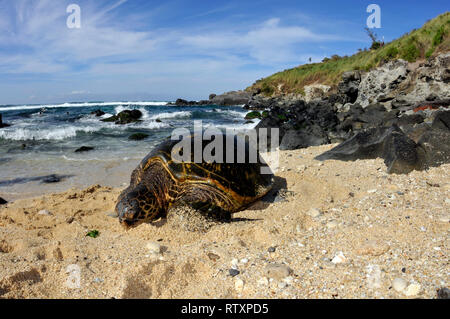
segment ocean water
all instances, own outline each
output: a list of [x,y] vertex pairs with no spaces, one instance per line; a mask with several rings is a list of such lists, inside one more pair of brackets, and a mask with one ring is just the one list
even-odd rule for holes
[[[131,172],[147,154],[176,128],[192,128],[194,120],[201,120],[204,127],[231,128],[239,131],[252,128],[258,123],[246,123],[244,118],[247,113],[241,106],[225,107],[216,106],[182,107],[169,106],[166,102],[92,102],[88,103],[70,103],[47,105],[0,106],[3,122],[12,126],[0,129],[0,197],[10,200],[32,197],[48,193],[65,191],[70,188],[81,188],[96,184],[117,187],[129,183]],[[124,125],[103,122],[99,121],[127,109],[139,109],[143,114],[142,122]],[[145,133],[150,136],[142,141],[130,141],[129,136],[135,133]],[[75,154],[75,150],[83,146],[94,147],[93,151]],[[43,183],[43,181],[55,174],[61,181],[57,183]],[[99,109],[107,114],[99,118],[90,113]]]

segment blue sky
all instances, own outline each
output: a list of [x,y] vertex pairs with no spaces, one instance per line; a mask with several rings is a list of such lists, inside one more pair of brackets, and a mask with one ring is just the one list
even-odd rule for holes
[[[306,63],[310,57],[316,62],[334,54],[349,55],[361,48],[370,47],[370,40],[364,30],[368,15],[365,8],[373,3],[380,5],[382,28],[374,30],[388,42],[415,28],[419,28],[428,20],[449,10],[449,2],[441,0],[415,1],[310,0],[306,1],[260,0],[256,1],[232,0],[224,1],[210,0],[184,1],[119,0],[0,0],[0,104],[20,104],[107,100],[172,100],[178,97],[193,99],[207,98],[209,94],[245,88],[258,79],[278,71]],[[65,10],[73,2],[81,7],[81,29],[67,29],[66,22],[69,15]]]

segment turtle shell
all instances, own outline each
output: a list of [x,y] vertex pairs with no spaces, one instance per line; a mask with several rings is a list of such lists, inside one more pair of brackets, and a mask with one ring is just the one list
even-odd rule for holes
[[255,148],[251,147],[249,142],[237,135],[222,135],[223,141],[220,146],[221,150],[214,149],[213,155],[218,155],[215,161],[207,162],[206,161],[196,162],[194,157],[195,143],[199,149],[201,144],[201,155],[212,141],[199,138],[196,143],[195,135],[193,134],[188,137],[190,140],[184,142],[191,144],[191,152],[190,161],[181,162],[172,158],[172,151],[176,148],[174,154],[178,154],[182,155],[183,150],[180,149],[181,138],[174,140],[168,139],[156,147],[140,164],[139,169],[143,174],[150,164],[156,160],[162,161],[166,169],[178,183],[188,182],[193,183],[197,182],[213,184],[225,191],[237,194],[239,198],[246,198],[246,201],[250,201],[260,197],[266,193],[273,183],[273,174],[262,174],[261,169],[268,167]]

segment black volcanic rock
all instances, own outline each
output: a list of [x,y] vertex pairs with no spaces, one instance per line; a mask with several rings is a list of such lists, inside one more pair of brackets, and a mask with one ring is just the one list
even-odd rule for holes
[[316,160],[324,161],[334,159],[332,160],[354,161],[360,159],[368,159],[383,158],[387,167],[388,173],[404,174],[423,167],[423,163],[418,153],[417,144],[405,135],[398,126],[394,125],[390,127],[374,128],[363,131],[336,147],[316,157]]
[[42,183],[47,184],[59,183],[61,180],[61,178],[56,175],[49,175],[51,176],[46,176],[46,177],[42,179]]
[[348,71],[350,72],[345,72],[342,77],[342,81],[338,84],[338,90],[340,94],[346,97],[346,102],[350,103],[354,103],[357,99],[359,90],[359,86],[361,81],[361,73],[358,71]]
[[316,160],[324,161],[327,160],[333,160],[354,161],[360,159],[374,159],[372,158],[382,157],[384,144],[387,139],[393,132],[397,132],[401,133],[401,130],[396,126],[388,128],[375,128],[360,132],[348,140],[334,148],[316,157]]
[[450,130],[450,111],[439,111],[434,118],[432,125],[432,127],[433,129],[438,128],[436,129]]
[[141,111],[137,110],[126,110],[119,113],[119,114],[106,119],[102,119],[101,121],[106,122],[113,122],[116,124],[122,125],[127,124],[138,122],[139,120],[143,115]]
[[75,149],[75,153],[89,152],[90,151],[94,150],[94,147],[91,147],[83,146],[81,147],[76,150]]
[[91,115],[95,115],[96,117],[100,117],[106,114],[106,113],[100,110],[96,110],[92,112],[91,111]]
[[248,103],[251,97],[251,94],[247,92],[243,91],[231,91],[233,92],[228,92],[221,95],[217,95],[211,99],[209,100],[212,104],[225,106],[242,105]]
[[443,164],[450,163],[450,129],[432,129],[425,132],[420,138],[417,143],[423,151],[423,161],[426,168],[439,166]]
[[0,128],[10,127],[9,126],[11,125],[2,122],[2,114],[0,114]]
[[4,205],[8,203],[7,201],[0,197],[0,205]]
[[144,133],[134,133],[136,134],[132,134],[129,138],[129,140],[138,141],[140,141],[145,139],[150,136],[149,135]]
[[176,106],[180,106],[184,107],[189,106],[200,106],[209,105],[212,103],[208,100],[193,101],[189,101],[182,99],[178,99],[173,103],[169,103],[168,105]]
[[420,150],[415,142],[401,132],[395,131],[388,135],[384,145],[382,157],[387,167],[387,172],[390,174],[406,174],[414,170],[420,170],[424,167],[423,158],[420,153]]
[[324,134],[321,136],[317,134],[308,133],[300,130],[288,130],[284,135],[281,141],[280,146],[280,150],[293,150],[302,148],[306,148],[312,146],[319,146],[328,143],[328,137]]

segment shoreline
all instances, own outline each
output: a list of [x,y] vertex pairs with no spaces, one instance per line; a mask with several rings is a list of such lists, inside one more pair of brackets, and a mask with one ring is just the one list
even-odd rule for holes
[[[382,159],[347,162],[332,161],[318,162],[314,157],[332,148],[334,144],[280,152],[280,170],[276,175],[292,194],[284,200],[258,202],[247,210],[236,214],[234,222],[215,226],[205,233],[184,231],[171,218],[152,225],[145,224],[126,232],[111,215],[117,198],[122,188],[95,186],[82,190],[71,189],[67,191],[15,201],[0,207],[0,263],[5,266],[0,270],[0,298],[270,298],[436,298],[436,289],[449,286],[450,278],[447,265],[450,198],[449,164],[423,171],[414,171],[406,175],[388,175]],[[77,265],[81,271],[81,289],[71,289],[66,286],[69,265]],[[400,292],[392,288],[395,278],[400,278],[408,285]],[[85,237],[88,231],[99,230],[99,238]],[[230,276],[230,268],[239,271],[234,277]]]

